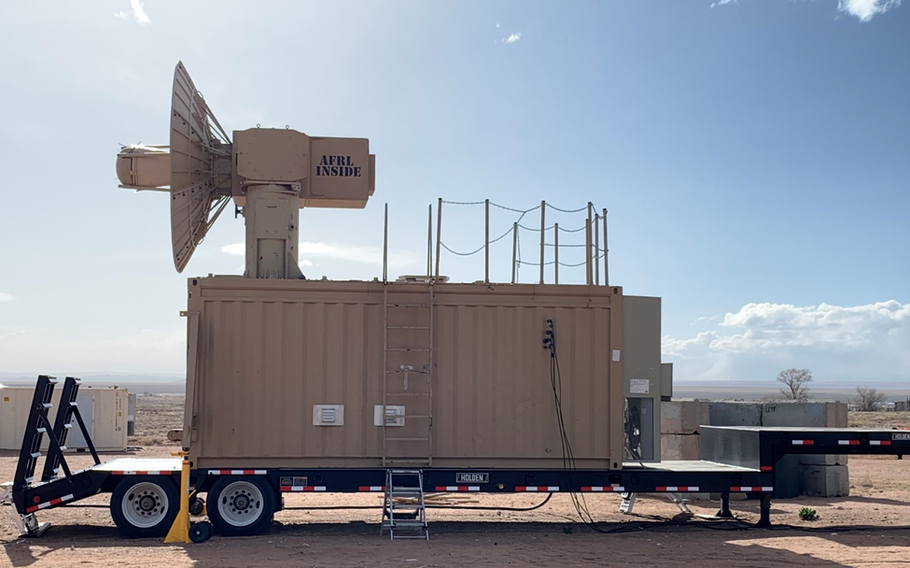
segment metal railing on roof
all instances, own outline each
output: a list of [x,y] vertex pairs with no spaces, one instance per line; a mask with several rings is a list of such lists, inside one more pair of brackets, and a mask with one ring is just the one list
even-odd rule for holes
[[[598,214],[591,202],[578,209],[562,209],[542,201],[539,205],[528,209],[519,209],[494,203],[489,200],[469,202],[446,201],[439,197],[437,208],[435,251],[435,271],[433,266],[434,254],[432,204],[428,208],[427,261],[426,276],[440,282],[441,254],[443,250],[457,256],[471,256],[484,252],[484,283],[490,283],[490,246],[512,234],[511,283],[517,283],[519,270],[522,265],[539,267],[538,284],[547,284],[545,267],[553,266],[552,283],[559,284],[559,268],[586,267],[585,284],[590,285],[601,285],[600,266],[603,262],[603,286],[609,286],[609,271],[607,237],[607,208]],[[442,220],[443,204],[458,206],[484,206],[484,241],[481,246],[466,252],[456,250],[445,243],[442,238]],[[519,214],[511,227],[494,238],[490,239],[490,206]],[[546,227],[546,212],[548,208],[564,214],[572,214],[587,211],[585,222],[581,227],[570,229],[560,227],[558,223]],[[539,233],[539,263],[522,260],[519,234],[521,230]],[[584,248],[584,261],[576,263],[560,262],[559,253],[561,248]],[[384,225],[383,248],[383,282],[388,280],[388,207],[386,203]],[[576,233],[585,231],[585,243],[559,243],[559,233]],[[520,224],[526,215],[540,209],[540,229]],[[547,249],[552,249],[552,260],[547,260]],[[547,242],[547,235],[552,231],[552,242]]]

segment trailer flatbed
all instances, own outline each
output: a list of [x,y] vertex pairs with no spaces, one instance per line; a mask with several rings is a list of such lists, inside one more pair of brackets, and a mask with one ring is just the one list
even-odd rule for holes
[[[730,516],[729,495],[733,493],[757,494],[762,499],[760,527],[769,525],[775,466],[787,454],[910,454],[910,430],[779,427],[701,427],[701,460],[656,462],[626,461],[619,470],[580,469],[441,468],[418,465],[423,491],[489,493],[719,493],[722,503],[718,516]],[[38,536],[48,528],[34,517],[37,511],[66,505],[99,493],[111,492],[111,514],[118,527],[128,536],[159,536],[169,528],[177,513],[182,458],[121,458],[102,463],[95,452],[75,401],[79,381],[68,377],[55,423],[48,417],[49,403],[55,380],[42,375],[38,382],[12,489],[22,535]],[[257,499],[263,510],[258,530],[267,525],[273,512],[281,509],[282,492],[385,492],[390,468],[238,468],[196,468],[190,470],[190,487],[195,494],[231,495],[238,500]],[[70,471],[64,455],[66,436],[74,421],[82,430],[96,463],[88,468]],[[40,481],[35,471],[44,434],[51,440]],[[240,515],[234,534],[251,534]]]

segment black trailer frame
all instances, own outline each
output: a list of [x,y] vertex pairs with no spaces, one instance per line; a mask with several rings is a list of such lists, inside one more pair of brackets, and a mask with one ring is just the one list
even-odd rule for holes
[[[620,470],[510,469],[484,468],[421,468],[425,491],[446,492],[499,493],[531,492],[536,493],[718,493],[722,496],[718,517],[732,517],[729,497],[731,493],[753,494],[761,497],[761,515],[758,526],[769,526],[775,466],[783,456],[793,454],[910,454],[910,430],[836,428],[728,427],[701,426],[701,461],[626,462]],[[40,536],[47,528],[47,523],[37,523],[36,511],[65,505],[102,492],[112,492],[131,475],[174,484],[181,469],[181,458],[147,459],[122,458],[101,463],[75,402],[80,380],[67,376],[61,405],[53,427],[47,413],[56,380],[52,377],[39,376],[12,488],[13,501],[19,514],[21,536]],[[190,471],[190,485],[195,493],[207,493],[221,477],[265,479],[275,493],[276,511],[281,509],[280,493],[307,492],[383,492],[388,468],[283,468],[217,469],[195,468]],[[70,470],[64,456],[66,438],[74,417],[88,442],[95,465],[75,472]],[[44,433],[51,439],[41,482],[35,483],[35,469]]]

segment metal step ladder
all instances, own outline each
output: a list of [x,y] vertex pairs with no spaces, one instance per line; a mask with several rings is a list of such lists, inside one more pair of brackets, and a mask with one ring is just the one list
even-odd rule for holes
[[433,324],[434,286],[428,278],[425,292],[420,289],[421,283],[383,283],[384,321],[383,395],[379,418],[382,430],[382,466],[416,467],[432,465],[433,389],[434,356],[433,351]]
[[424,497],[422,470],[402,469],[389,469],[386,473],[385,494],[380,535],[389,530],[390,540],[401,539],[420,539],[429,540],[429,535]]
[[[76,399],[80,385],[80,378],[66,377],[54,425],[53,433],[60,446],[50,444],[42,475],[42,481],[48,481],[58,476],[63,470],[65,463],[62,452],[67,449],[66,444],[73,426],[72,421],[76,419],[76,425],[86,432],[87,428],[79,411]],[[90,436],[87,436],[85,441],[96,464],[101,462]]]
[[[57,503],[80,499],[97,493],[99,486],[92,481],[90,470],[72,472],[63,454],[72,419],[75,417],[97,465],[100,461],[75,401],[79,388],[79,379],[66,377],[60,403],[54,424],[50,422],[49,411],[53,406],[51,400],[58,379],[41,374],[38,379],[32,401],[11,491],[16,510],[15,519],[21,536],[39,536],[49,528],[49,523],[39,523],[34,515],[35,511]],[[40,482],[35,483],[38,458],[42,457],[41,448],[45,433],[49,439],[48,450]],[[25,502],[26,491],[33,491],[34,501]]]

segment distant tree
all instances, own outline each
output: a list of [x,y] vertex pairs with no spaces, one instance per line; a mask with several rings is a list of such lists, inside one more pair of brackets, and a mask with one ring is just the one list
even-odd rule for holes
[[785,400],[793,400],[801,402],[805,402],[809,397],[809,389],[807,384],[813,380],[811,371],[808,369],[800,369],[790,368],[780,372],[777,377],[777,381],[782,383],[788,388],[780,390]]
[[853,402],[859,411],[873,411],[877,410],[878,406],[886,400],[886,395],[874,388],[862,386],[863,387],[856,387],[857,395],[853,400]]

